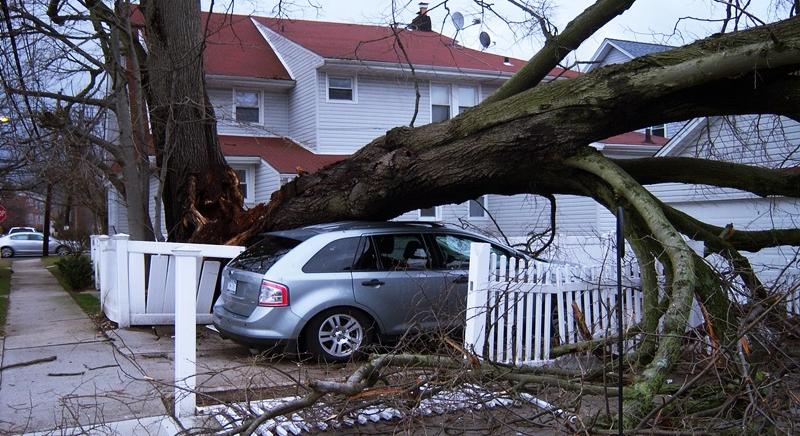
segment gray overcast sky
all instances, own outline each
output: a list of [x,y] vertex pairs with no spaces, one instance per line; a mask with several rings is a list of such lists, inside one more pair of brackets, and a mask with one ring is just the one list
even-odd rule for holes
[[[578,49],[577,55],[580,60],[588,60],[605,37],[675,45],[681,45],[720,30],[721,23],[679,18],[690,17],[705,19],[724,17],[724,6],[712,0],[638,0],[628,11],[608,24]],[[391,21],[391,0],[295,0],[284,12],[291,18],[370,24],[385,24]],[[530,58],[542,43],[541,37],[526,37],[522,29],[511,30],[505,23],[495,16],[487,14],[483,23],[471,27],[462,31],[458,38],[463,45],[480,50],[478,35],[480,31],[488,31],[494,43],[488,50],[492,52],[524,59]],[[549,0],[552,5],[551,20],[561,29],[594,0]],[[753,0],[749,11],[766,22],[774,21],[779,13],[783,17],[787,13],[778,6],[782,0]],[[238,13],[272,16],[277,1],[235,0],[234,11]],[[465,17],[465,22],[470,23],[474,17],[480,17],[480,10],[472,0],[449,0],[448,5],[451,12],[460,11]],[[447,11],[440,7],[430,12],[435,29],[449,36],[455,36],[455,29],[449,20],[444,20]],[[395,0],[398,7],[397,22],[410,22],[418,8],[418,0]],[[494,7],[508,19],[519,21],[525,18],[523,12],[505,0],[494,0]],[[229,2],[216,0],[215,11],[221,11]],[[203,0],[203,7],[207,10],[210,0]],[[319,8],[305,6],[310,2],[318,4]],[[432,7],[440,2],[428,1]]]

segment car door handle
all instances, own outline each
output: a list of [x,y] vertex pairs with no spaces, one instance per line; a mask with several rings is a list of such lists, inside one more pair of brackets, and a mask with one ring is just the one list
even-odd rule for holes
[[464,275],[460,275],[452,281],[453,283],[458,284],[464,284],[468,282],[468,277]]
[[368,281],[363,281],[362,284],[364,286],[374,287],[378,287],[385,284],[386,283],[377,279],[373,279]]

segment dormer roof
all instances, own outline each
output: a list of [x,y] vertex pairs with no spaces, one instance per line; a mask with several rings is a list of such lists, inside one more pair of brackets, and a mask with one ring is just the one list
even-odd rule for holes
[[668,45],[641,42],[619,39],[605,38],[590,60],[588,71],[603,65],[624,62],[626,62],[635,58],[676,48]]

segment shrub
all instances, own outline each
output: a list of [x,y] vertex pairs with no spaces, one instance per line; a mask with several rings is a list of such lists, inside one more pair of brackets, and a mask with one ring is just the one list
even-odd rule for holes
[[56,264],[62,276],[69,286],[74,290],[81,290],[90,287],[93,283],[93,267],[91,261],[87,256],[80,255],[78,256],[66,256],[58,260]]

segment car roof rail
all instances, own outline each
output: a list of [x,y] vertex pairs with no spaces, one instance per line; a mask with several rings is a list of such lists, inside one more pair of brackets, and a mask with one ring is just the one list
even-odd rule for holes
[[393,221],[393,222],[401,224],[419,225],[424,226],[428,226],[434,228],[442,228],[446,227],[446,223],[435,221],[421,221],[407,220],[402,221]]

